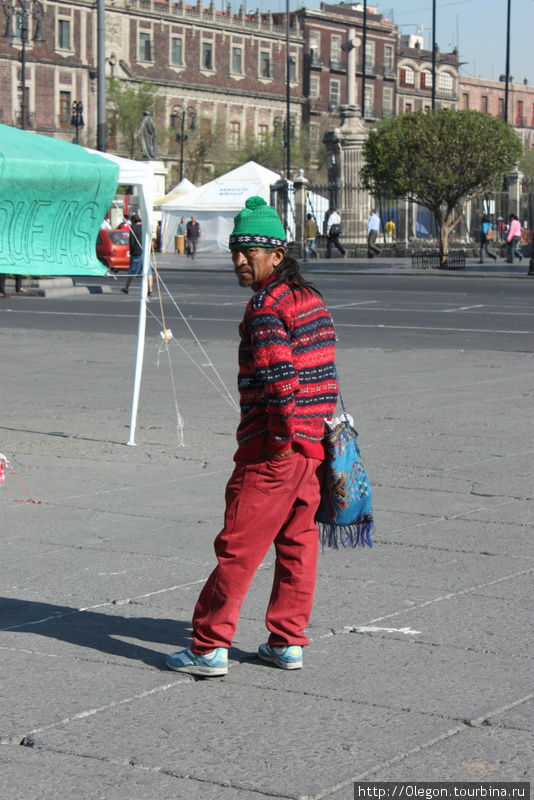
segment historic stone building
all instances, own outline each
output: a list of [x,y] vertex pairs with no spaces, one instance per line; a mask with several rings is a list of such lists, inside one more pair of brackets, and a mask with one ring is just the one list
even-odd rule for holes
[[[431,109],[432,89],[432,52],[423,49],[423,37],[419,35],[401,35],[398,52],[397,75],[397,98],[396,113],[409,113],[414,111]],[[436,52],[436,75],[435,108],[456,108],[458,100],[458,83],[459,79],[458,68],[458,52],[454,50],[449,53]]]
[[[498,81],[460,76],[459,85],[459,108],[469,108],[503,118],[505,103],[505,80]],[[522,140],[524,147],[531,150],[534,146],[534,87],[528,85],[527,80],[521,84],[515,83],[511,80],[509,84],[508,101],[508,122],[513,125]]]
[[[165,110],[157,121],[159,126],[169,126],[183,108],[193,108],[198,122],[209,128],[221,124],[226,132],[230,146],[238,150],[247,131],[259,137],[274,129],[284,117],[286,106],[286,18],[279,15],[234,13],[229,3],[224,13],[216,11],[213,3],[205,9],[200,1],[194,7],[170,0],[110,0],[106,5],[106,74],[132,85],[150,81],[156,84],[165,101]],[[71,110],[73,101],[83,102],[85,126],[80,136],[81,142],[95,147],[97,115],[97,17],[93,0],[45,0],[40,25],[43,41],[33,41],[37,21],[30,19],[28,41],[25,47],[26,127],[48,134],[72,138]],[[16,29],[14,38],[0,37],[0,120],[7,124],[20,125],[21,93],[21,38]],[[292,18],[289,32],[291,109],[300,125],[303,38],[298,18]]]
[[[319,10],[304,7],[291,13],[287,31],[285,15],[235,10],[228,1],[217,10],[213,1],[206,8],[201,0],[194,5],[174,0],[105,0],[105,67],[107,77],[113,76],[125,86],[137,87],[148,81],[155,83],[163,102],[156,118],[159,156],[170,165],[179,163],[180,148],[175,140],[186,111],[186,128],[194,118],[197,131],[212,132],[229,151],[239,152],[248,137],[258,140],[283,131],[287,113],[286,43],[289,39],[289,84],[291,131],[307,130],[311,155],[319,154],[324,133],[340,125],[338,107],[346,103],[346,50],[344,46],[351,28],[358,42],[356,56],[356,100],[368,125],[390,114],[431,108],[431,53],[424,50],[422,37],[400,37],[398,28],[369,5],[367,14],[365,60],[363,65],[364,20],[362,3],[322,4]],[[3,0],[6,28],[0,38],[0,122],[20,126],[24,82],[25,127],[45,134],[73,140],[72,103],[83,103],[84,127],[78,129],[80,143],[95,147],[97,135],[97,13],[94,0],[23,0],[22,5]],[[504,83],[458,77],[458,53],[436,53],[436,107],[473,107],[496,114],[501,113]],[[526,145],[533,145],[534,89],[511,83],[509,120],[518,128]],[[108,149],[128,156],[128,142],[108,125]]]
[[[362,110],[364,119],[374,121],[395,112],[396,69],[398,29],[369,5],[367,12],[365,62],[365,82],[363,56],[363,7],[361,3],[335,5],[322,2],[320,10],[302,8],[297,13],[304,38],[303,78],[302,91],[304,103],[303,118],[308,130],[312,152],[317,148],[326,127],[339,124],[338,107],[346,103],[346,69],[347,59],[344,47],[349,29],[353,28],[359,42],[356,57],[356,101]],[[361,98],[363,89],[365,93],[365,99]]]

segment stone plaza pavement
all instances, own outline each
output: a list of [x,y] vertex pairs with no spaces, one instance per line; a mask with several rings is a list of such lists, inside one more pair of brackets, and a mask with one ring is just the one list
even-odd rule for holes
[[[175,408],[167,359],[152,342],[147,347],[135,448],[127,446],[135,341],[129,336],[46,333],[1,328],[0,449],[15,470],[0,488],[0,529],[2,538],[0,792],[1,800],[259,800],[263,798],[351,800],[354,780],[528,781],[532,764],[532,578],[533,410],[532,353],[520,352],[343,348],[338,358],[346,400],[356,419],[363,455],[374,488],[376,529],[374,549],[325,553],[320,556],[316,599],[302,671],[285,672],[259,662],[253,654],[265,637],[263,617],[270,590],[273,558],[269,552],[244,604],[227,677],[200,681],[165,670],[164,655],[187,643],[194,600],[214,564],[212,541],[221,524],[224,486],[231,469],[237,413],[178,348],[172,358],[179,408],[184,420],[185,447],[178,447]],[[219,342],[208,351],[228,387],[235,388],[236,340]]]

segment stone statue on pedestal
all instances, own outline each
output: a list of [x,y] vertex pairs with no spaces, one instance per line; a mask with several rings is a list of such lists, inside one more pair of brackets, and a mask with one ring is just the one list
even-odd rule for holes
[[157,149],[156,130],[154,121],[151,112],[146,109],[143,113],[143,118],[137,133],[138,138],[143,154],[146,159],[152,160],[157,158]]

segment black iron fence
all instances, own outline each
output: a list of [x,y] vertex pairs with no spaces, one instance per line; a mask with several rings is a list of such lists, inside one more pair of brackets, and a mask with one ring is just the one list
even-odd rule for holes
[[[364,245],[367,238],[367,223],[371,210],[377,209],[381,222],[379,243],[418,250],[425,249],[437,243],[438,231],[432,212],[427,208],[403,199],[382,197],[373,198],[356,184],[332,183],[320,184],[306,182],[305,201],[301,201],[301,209],[316,221],[319,237],[326,235],[326,219],[330,208],[337,208],[342,218],[342,241],[348,246]],[[449,241],[454,250],[469,245],[475,247],[479,244],[482,217],[487,215],[494,225],[496,243],[505,242],[509,215],[516,212],[521,222],[523,230],[523,243],[532,243],[534,224],[534,179],[529,178],[515,184],[507,181],[502,191],[474,198],[464,205],[463,216],[450,235]],[[292,238],[298,242],[300,227],[296,208],[298,204],[294,186],[281,180],[272,196],[283,220],[288,220],[287,227]]]

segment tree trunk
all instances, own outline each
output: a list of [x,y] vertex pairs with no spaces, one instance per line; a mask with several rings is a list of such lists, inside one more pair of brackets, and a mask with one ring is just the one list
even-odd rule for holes
[[454,208],[448,208],[444,217],[440,208],[439,212],[434,212],[439,234],[439,253],[440,269],[448,269],[449,243],[449,237],[451,233],[463,217],[465,212],[464,206],[462,206],[460,213],[456,213]]

